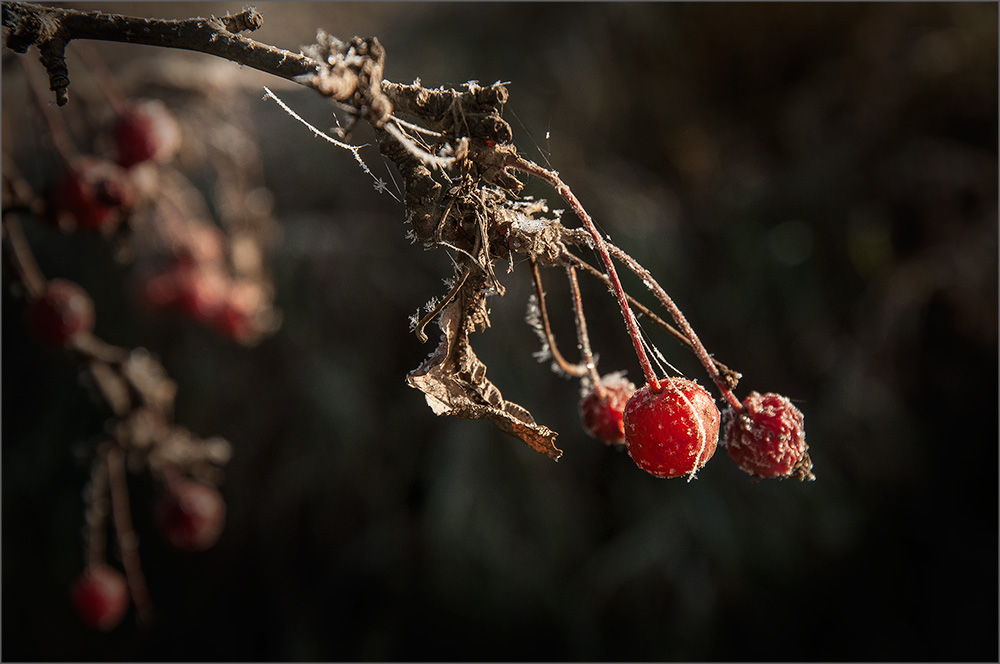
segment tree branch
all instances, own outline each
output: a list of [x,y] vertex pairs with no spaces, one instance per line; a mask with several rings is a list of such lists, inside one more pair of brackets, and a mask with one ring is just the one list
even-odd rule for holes
[[56,94],[59,105],[66,104],[69,81],[64,54],[66,43],[75,39],[122,42],[190,50],[225,58],[243,65],[314,88],[314,75],[320,71],[320,62],[300,53],[295,53],[256,41],[238,33],[257,29],[262,25],[263,17],[257,10],[250,8],[234,16],[169,20],[132,17],[122,15],[41,6],[15,1],[3,2],[2,15],[6,46],[21,54],[33,45],[37,46],[50,77],[51,88]]

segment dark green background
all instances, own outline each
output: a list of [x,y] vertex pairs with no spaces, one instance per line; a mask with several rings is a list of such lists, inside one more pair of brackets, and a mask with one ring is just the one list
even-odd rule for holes
[[[407,316],[443,288],[448,258],[407,244],[401,205],[376,193],[349,155],[317,140],[261,96],[260,84],[273,84],[287,102],[322,128],[330,124],[330,107],[314,95],[212,58],[123,45],[101,46],[111,65],[124,76],[147,60],[178,57],[243,79],[285,239],[273,260],[284,326],[273,338],[248,351],[179,321],[145,318],[128,307],[121,268],[103,243],[29,229],[46,272],[83,282],[98,300],[98,333],[113,343],[152,348],[180,384],[177,419],[202,435],[224,435],[235,445],[226,485],[229,527],[211,552],[187,557],[167,550],[154,535],[147,512],[152,489],[144,475],[133,478],[133,501],[145,570],[161,620],[144,632],[130,619],[109,636],[85,630],[70,611],[66,588],[81,566],[82,490],[88,470],[73,451],[101,430],[106,415],[90,403],[67,356],[40,348],[22,331],[23,304],[3,292],[3,660],[997,660],[997,5],[992,3],[682,4],[265,4],[260,40],[296,50],[322,28],[338,36],[377,35],[388,51],[386,78],[435,86],[510,81],[506,116],[524,155],[558,170],[611,238],[651,270],[678,302],[713,353],[745,375],[739,391],[782,391],[803,409],[818,482],[753,484],[720,450],[694,482],[658,480],[637,470],[626,455],[587,438],[578,424],[576,387],[531,358],[538,345],[522,318],[531,280],[524,264],[505,277],[509,294],[493,302],[493,328],[472,339],[500,390],[559,432],[564,458],[555,464],[483,423],[436,419],[403,378],[431,349],[407,333]],[[583,281],[600,369],[639,372],[613,302],[602,286]],[[4,58],[4,142],[27,172],[40,176],[38,123],[26,118],[18,66]],[[236,3],[112,5],[117,12],[174,18],[241,10]],[[565,289],[556,271],[545,275],[565,350],[573,356]],[[654,342],[686,375],[706,379],[685,350],[655,330]],[[379,175],[387,166],[372,150],[365,157]],[[534,183],[528,190],[555,203],[553,193]]]

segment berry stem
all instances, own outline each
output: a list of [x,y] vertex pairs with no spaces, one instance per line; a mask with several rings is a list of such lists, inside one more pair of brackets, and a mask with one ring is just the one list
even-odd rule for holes
[[[682,332],[626,292],[626,296],[631,306],[635,308],[639,316],[645,316],[655,324],[672,335],[679,341],[693,351],[693,344]],[[565,250],[560,258],[569,267],[581,269],[588,274],[602,280],[606,285],[610,285],[610,281],[606,275],[588,263]],[[735,389],[742,375],[713,357],[711,359],[730,388]]]
[[600,398],[605,398],[606,390],[597,370],[590,343],[576,271],[572,266],[567,266],[566,271],[571,290],[573,307],[574,311],[578,341],[583,363],[590,375],[590,379],[594,384],[594,389]]
[[671,315],[680,329],[690,342],[692,350],[710,376],[726,402],[737,412],[741,412],[743,407],[720,373],[708,352],[677,305],[646,269],[625,252],[612,244],[608,248],[611,253],[643,280],[644,284],[652,291]]
[[125,469],[121,453],[117,448],[109,444],[105,453],[105,460],[110,488],[112,513],[117,539],[128,586],[140,621],[146,625],[150,622],[153,608],[138,554],[138,538],[132,526]]
[[621,311],[639,363],[647,382],[654,391],[660,391],[660,385],[643,346],[637,322],[629,304],[608,250],[608,246],[591,217],[571,190],[560,178],[556,172],[544,168],[517,155],[510,155],[504,164],[540,178],[549,183],[566,202],[581,221],[593,239],[595,247],[607,272],[612,290],[616,296]]
[[106,562],[106,523],[108,515],[108,477],[107,468],[102,459],[98,459],[93,463],[90,481],[85,497],[86,505],[85,518],[87,523],[86,538],[86,556],[88,568],[93,569]]
[[582,377],[588,374],[588,366],[584,365],[572,364],[565,359],[558,349],[552,332],[545,302],[545,295],[537,262],[532,255],[530,261],[542,325],[552,357],[564,372],[575,377]]

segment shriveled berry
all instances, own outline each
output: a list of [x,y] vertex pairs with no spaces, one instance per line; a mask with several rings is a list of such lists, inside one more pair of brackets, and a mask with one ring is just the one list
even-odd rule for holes
[[166,162],[173,157],[179,147],[181,140],[181,131],[180,126],[163,103],[158,100],[141,100],[132,103],[118,118],[112,132],[118,152],[118,163],[127,168],[146,161]]
[[109,631],[118,625],[127,613],[129,605],[129,594],[124,576],[112,567],[102,564],[88,569],[73,582],[70,591],[71,601],[79,616],[88,626],[104,631]]
[[79,334],[92,331],[95,320],[94,302],[83,288],[71,281],[59,279],[49,281],[41,296],[30,304],[27,311],[27,323],[32,334],[43,344],[54,347],[64,346]]
[[218,489],[192,480],[180,480],[172,487],[171,491],[160,499],[155,506],[154,518],[159,532],[171,546],[182,551],[192,552],[205,550],[213,546],[224,528],[226,505]]
[[89,156],[78,159],[64,171],[53,192],[51,199],[52,208],[49,215],[56,224],[61,227],[95,231],[118,224],[135,202],[136,196],[135,188],[126,171],[111,161]]
[[810,470],[812,466],[805,440],[803,413],[785,397],[772,393],[762,394],[753,391],[742,403],[743,411],[735,412],[731,407],[724,412],[723,439],[730,457],[747,473],[762,478],[782,478],[796,476],[800,479],[814,479]]
[[624,434],[623,411],[627,402],[635,391],[635,387],[620,371],[602,377],[600,389],[596,386],[580,401],[580,411],[584,428],[589,435],[608,444],[624,444]]
[[655,392],[649,384],[637,390],[625,407],[623,415],[626,443],[629,454],[640,468],[658,477],[675,477],[691,475],[703,466],[715,452],[719,436],[720,413],[711,395],[695,381],[677,377],[669,377],[661,381],[660,390]]

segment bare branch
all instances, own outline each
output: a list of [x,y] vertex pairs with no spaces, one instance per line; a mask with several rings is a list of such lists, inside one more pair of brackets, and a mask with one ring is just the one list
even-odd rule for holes
[[3,2],[2,15],[6,46],[21,54],[33,45],[38,47],[49,75],[51,88],[56,94],[59,105],[66,104],[69,81],[64,54],[66,44],[75,39],[83,39],[131,43],[189,50],[215,55],[267,73],[297,82],[310,87],[316,87],[309,76],[319,71],[320,63],[300,53],[295,53],[253,40],[239,33],[246,30],[255,30],[262,25],[263,17],[256,9],[248,9],[234,16],[173,20],[151,19],[88,11],[39,6],[22,2]]

